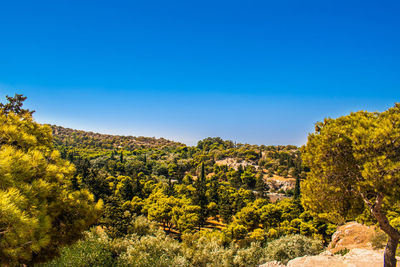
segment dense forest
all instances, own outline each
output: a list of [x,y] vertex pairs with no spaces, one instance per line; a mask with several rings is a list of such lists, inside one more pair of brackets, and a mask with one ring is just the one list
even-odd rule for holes
[[[257,248],[261,251],[267,243],[285,236],[297,234],[328,242],[336,226],[313,216],[303,209],[300,200],[300,180],[304,178],[307,170],[302,164],[300,150],[295,146],[272,146],[241,144],[219,138],[207,138],[198,142],[197,146],[192,147],[164,140],[144,139],[140,146],[134,144],[137,138],[96,134],[52,126],[55,147],[60,151],[61,156],[74,164],[76,168],[72,183],[75,190],[87,189],[94,195],[95,199],[104,201],[104,209],[98,223],[105,235],[112,240],[129,239],[132,234],[137,234],[135,224],[146,222],[163,231],[162,237],[173,239],[177,246],[187,246],[197,251],[198,241],[215,243],[222,252],[230,247],[230,254]],[[242,262],[243,266],[252,263],[256,265],[267,259],[260,252],[253,255],[252,262]],[[192,256],[186,256],[186,264],[196,266],[207,265],[207,259],[201,259],[204,263],[191,261]],[[153,232],[147,230],[145,237],[160,238]],[[128,257],[129,253],[127,249],[118,259]],[[147,240],[142,236],[134,241]],[[138,256],[129,256],[129,262]],[[166,260],[165,266],[174,264]],[[140,262],[131,262],[132,265],[140,265]],[[167,246],[161,250],[169,250]],[[161,256],[165,252],[158,252]],[[138,251],[134,253],[147,253]]]
[[[328,122],[316,125],[317,134],[310,136],[309,144],[301,149],[295,146],[273,146],[240,144],[217,137],[200,140],[195,147],[163,139],[106,135],[70,129],[52,125],[40,125],[33,120],[32,111],[21,108],[25,96],[8,97],[9,104],[1,104],[0,159],[0,263],[7,266],[29,265],[56,266],[256,266],[269,260],[285,262],[294,257],[319,253],[329,241],[338,224],[357,218],[362,221],[372,223],[377,222],[358,199],[347,202],[349,191],[340,191],[343,181],[327,188],[317,180],[334,169],[315,172],[317,160],[325,160],[334,154],[313,154],[318,148],[317,138],[323,138],[321,130]],[[335,192],[331,202],[321,199],[330,191]],[[398,211],[392,208],[390,220],[398,218]],[[331,164],[343,164],[338,167],[343,169],[344,164],[335,159]],[[325,147],[320,151],[335,151]],[[330,212],[338,208],[337,214]],[[347,184],[345,190],[353,185]]]

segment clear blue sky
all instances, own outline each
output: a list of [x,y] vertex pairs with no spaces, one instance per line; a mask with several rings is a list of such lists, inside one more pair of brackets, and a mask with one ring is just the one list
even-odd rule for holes
[[192,144],[209,135],[255,144],[304,144],[315,122],[328,116],[335,117],[357,110],[383,111],[400,99],[400,1],[339,0],[291,1],[286,0],[230,1],[173,1],[20,1],[2,1],[0,8],[0,91],[2,101],[6,94],[22,93],[28,96],[27,106],[36,110],[35,119],[40,122],[105,133],[164,137]]

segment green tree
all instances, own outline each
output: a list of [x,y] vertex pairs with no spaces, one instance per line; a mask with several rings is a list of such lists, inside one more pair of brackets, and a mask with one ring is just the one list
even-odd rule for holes
[[142,187],[138,179],[139,178],[134,179],[128,176],[118,176],[115,180],[116,185],[115,188],[115,192],[114,190],[115,195],[119,197],[123,200],[126,201],[130,200],[135,196],[141,196],[141,187]]
[[4,104],[0,102],[0,108],[1,112],[5,115],[8,115],[9,113],[13,113],[17,115],[31,115],[36,111],[31,111],[27,109],[22,109],[23,103],[27,97],[25,97],[21,94],[15,94],[15,96],[14,97],[6,96],[8,103]]
[[172,221],[177,228],[179,229],[180,233],[183,233],[188,230],[193,230],[198,225],[199,221],[199,219],[200,207],[196,205],[193,205],[191,201],[189,199],[183,198],[178,200],[178,204],[172,208]]
[[205,170],[204,163],[202,163],[201,166],[201,173],[199,178],[195,181],[194,186],[196,190],[194,197],[194,203],[195,203],[200,206],[199,217],[199,226],[202,226],[205,222],[208,216],[207,207],[208,202],[207,201],[206,191],[207,191],[206,183]]
[[123,163],[124,162],[124,158],[123,151],[121,151],[120,154],[120,163]]
[[254,173],[250,170],[245,170],[241,175],[241,180],[243,184],[245,184],[247,188],[254,188],[256,184],[256,177]]
[[266,194],[269,189],[268,185],[265,183],[264,176],[261,170],[257,175],[256,178],[256,182],[255,187],[256,191],[258,191],[261,197],[265,198],[266,196],[267,198],[267,194]]
[[165,231],[167,226],[169,231],[172,226],[172,218],[173,214],[172,212],[175,206],[179,204],[177,199],[174,197],[165,195],[161,190],[157,190],[147,199],[148,211],[148,219],[153,220],[159,222],[163,224],[163,228]]
[[300,178],[298,177],[297,176],[294,190],[294,199],[299,199],[300,197]]
[[[71,180],[75,171],[74,166],[61,158],[59,152],[53,148],[51,130],[48,126],[43,126],[34,122],[30,112],[22,109],[20,103],[1,105],[0,120],[0,255],[0,265],[30,264],[48,259],[57,254],[60,247],[73,242],[81,237],[83,232],[94,222],[101,207],[101,202],[96,203],[93,196],[87,190],[73,191]],[[17,102],[25,98],[18,97]]]
[[400,104],[396,104],[394,107],[380,113],[373,113],[362,111],[334,119],[327,119],[316,124],[315,133],[309,135],[307,144],[304,149],[304,160],[311,170],[302,186],[304,207],[317,212],[323,212],[331,216],[345,220],[362,213],[365,206],[377,221],[380,228],[389,236],[388,241],[384,254],[384,266],[396,266],[395,252],[400,238],[400,231],[392,226],[388,219],[386,211],[399,204],[400,194]]
[[250,204],[240,210],[235,216],[235,222],[246,227],[247,231],[251,231],[259,227],[260,221],[260,213],[258,209],[251,204]]
[[266,228],[277,227],[282,220],[282,210],[275,204],[268,204],[264,206],[263,206],[260,211],[260,219],[265,229]]

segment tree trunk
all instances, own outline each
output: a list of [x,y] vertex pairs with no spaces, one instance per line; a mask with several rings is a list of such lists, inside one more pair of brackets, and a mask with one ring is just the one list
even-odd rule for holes
[[384,267],[396,267],[396,263],[397,261],[395,255],[399,240],[399,239],[392,238],[389,236],[388,242],[385,249],[384,254]]
[[384,256],[384,267],[396,267],[396,259],[395,255],[396,251],[400,238],[400,233],[397,229],[390,225],[390,223],[386,215],[382,212],[381,208],[384,198],[383,194],[378,194],[377,198],[373,204],[362,194],[361,194],[365,202],[369,207],[372,214],[377,220],[381,229],[388,235],[388,242],[385,249]]

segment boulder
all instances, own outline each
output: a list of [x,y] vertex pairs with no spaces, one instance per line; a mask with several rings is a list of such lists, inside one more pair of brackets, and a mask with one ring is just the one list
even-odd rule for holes
[[327,249],[334,253],[344,249],[348,249],[350,250],[355,248],[372,249],[371,243],[371,239],[375,233],[375,226],[368,226],[354,222],[349,222],[344,225],[340,226],[337,230],[332,236],[332,240]]

